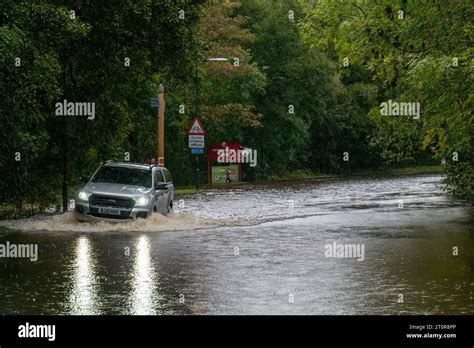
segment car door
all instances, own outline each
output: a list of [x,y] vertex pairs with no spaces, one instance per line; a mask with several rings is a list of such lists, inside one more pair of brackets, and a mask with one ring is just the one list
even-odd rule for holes
[[174,186],[172,180],[171,174],[168,169],[164,168],[162,168],[165,181],[166,181],[168,189],[168,207],[171,201],[174,199]]
[[168,211],[169,202],[170,198],[170,185],[169,178],[170,178],[168,170],[165,168],[161,168],[162,173],[164,180],[164,181],[166,184],[166,191],[165,195],[166,197],[165,201],[164,212],[167,213]]
[[168,188],[162,188],[157,186],[166,184],[166,182],[162,172],[160,168],[155,171],[155,192],[156,204],[157,212],[164,213],[168,212],[167,211],[168,197]]

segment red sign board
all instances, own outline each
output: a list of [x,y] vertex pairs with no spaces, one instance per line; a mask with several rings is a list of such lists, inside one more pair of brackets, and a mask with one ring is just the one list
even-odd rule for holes
[[215,143],[210,145],[207,150],[208,156],[208,160],[212,162],[216,162],[218,157],[218,151],[221,150],[225,150],[226,148],[229,150],[239,150],[243,147],[238,143],[232,142],[221,142],[219,143]]
[[196,116],[194,119],[192,124],[188,132],[188,135],[205,135],[204,127],[203,126],[199,118],[199,117]]

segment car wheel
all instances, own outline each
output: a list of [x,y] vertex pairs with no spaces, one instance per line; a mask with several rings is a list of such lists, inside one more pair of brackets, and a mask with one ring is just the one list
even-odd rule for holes
[[173,201],[170,201],[168,205],[167,212],[167,213],[171,213],[173,210]]

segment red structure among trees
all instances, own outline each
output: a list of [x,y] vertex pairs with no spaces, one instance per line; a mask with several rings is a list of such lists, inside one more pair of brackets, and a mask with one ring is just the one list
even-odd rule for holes
[[[208,183],[212,185],[212,165],[214,162],[218,162],[218,151],[221,150],[225,151],[226,149],[231,150],[241,150],[243,149],[239,143],[233,142],[227,142],[223,142],[215,143],[209,145],[207,150],[208,166]],[[238,181],[242,181],[242,163],[238,162],[220,162],[218,163],[238,164]]]

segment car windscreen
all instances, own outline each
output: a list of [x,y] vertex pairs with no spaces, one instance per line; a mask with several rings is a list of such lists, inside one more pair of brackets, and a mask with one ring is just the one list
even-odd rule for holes
[[110,183],[130,185],[147,187],[147,188],[152,186],[152,178],[151,171],[146,169],[131,168],[121,167],[105,166],[100,169],[92,179],[91,182],[102,183]]

